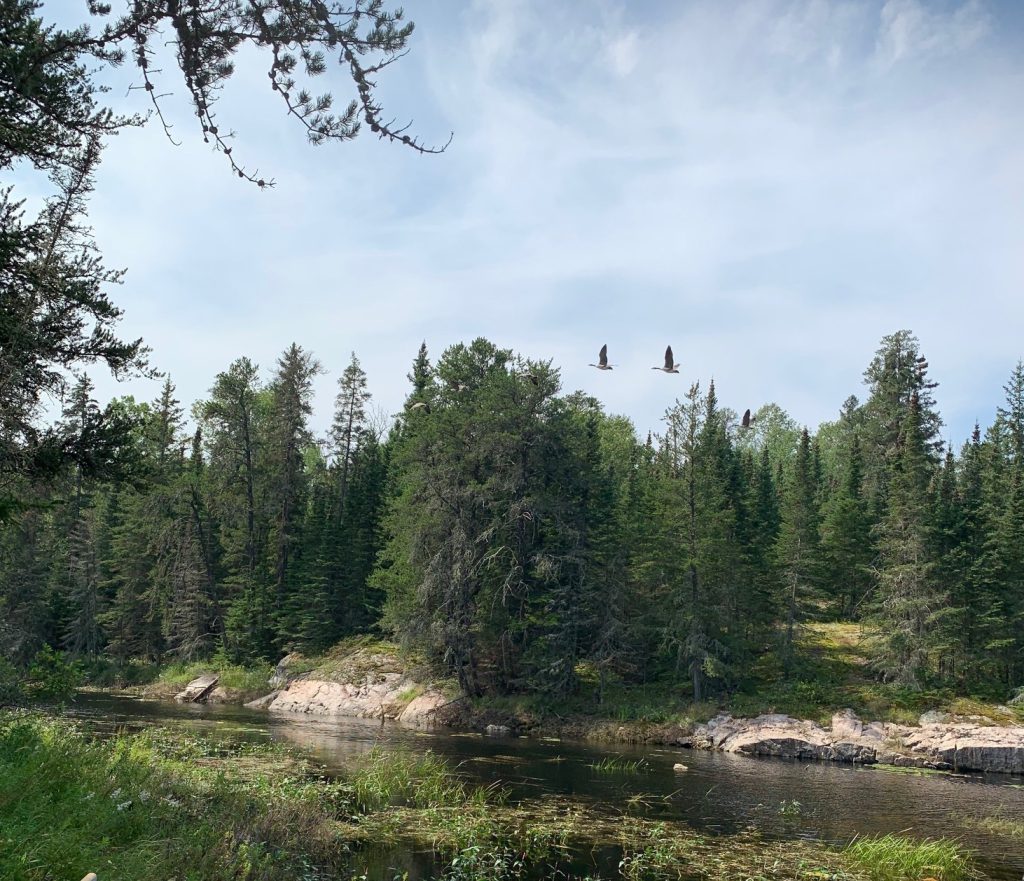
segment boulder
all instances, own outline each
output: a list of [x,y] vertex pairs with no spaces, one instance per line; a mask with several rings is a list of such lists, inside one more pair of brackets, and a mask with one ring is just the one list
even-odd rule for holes
[[200,676],[188,683],[184,690],[175,696],[175,701],[182,703],[192,703],[204,701],[210,693],[216,686],[219,681],[219,676],[211,673]]
[[397,717],[399,721],[407,723],[420,724],[427,721],[433,721],[436,712],[451,703],[444,695],[437,691],[427,690],[410,701]]
[[286,684],[292,677],[288,669],[296,664],[302,657],[298,652],[291,652],[283,657],[277,664],[268,684],[275,689],[279,689]]
[[859,763],[880,762],[900,767],[1024,774],[1024,727],[997,726],[966,721],[952,722],[943,714],[923,714],[920,727],[862,722],[848,709],[833,715],[830,731],[814,723],[776,714],[769,714],[750,719],[736,719],[725,714],[717,716],[693,732],[692,745],[699,748],[716,749],[745,754]]
[[849,709],[845,709],[834,714],[831,721],[831,732],[833,740],[856,743],[877,748],[885,742],[887,735],[883,725],[876,722],[864,723]]
[[279,690],[275,690],[264,696],[248,702],[244,706],[251,709],[267,709],[279,693]]
[[227,703],[231,702],[232,696],[230,692],[222,686],[218,686],[208,693],[205,699],[206,703],[214,704]]
[[680,763],[675,763],[673,767],[673,772],[684,772],[688,771],[688,767],[684,764]]
[[1023,686],[1016,689],[1014,693],[1008,701],[1009,706],[1014,707],[1024,707],[1024,686]]
[[[265,706],[272,713],[390,719],[421,724],[431,721],[434,713],[448,702],[444,694],[432,689],[422,690],[420,686],[403,673],[395,672],[367,673],[360,681],[338,682],[313,679],[292,679]],[[418,693],[410,701],[409,694],[414,690]]]
[[508,736],[511,734],[511,730],[507,725],[490,724],[485,727],[485,733],[489,736]]
[[945,724],[951,721],[952,717],[949,713],[936,710],[932,710],[924,713],[920,716],[918,722],[920,726],[940,724]]
[[940,762],[956,770],[1024,774],[1024,728],[974,725],[949,725],[936,732],[932,738],[921,742],[918,747]]

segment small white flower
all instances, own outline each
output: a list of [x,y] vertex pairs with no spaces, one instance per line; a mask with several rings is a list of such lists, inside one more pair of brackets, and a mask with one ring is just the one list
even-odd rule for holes
[[141,790],[138,795],[139,801],[145,804],[149,801],[150,795],[147,790]]
[[110,798],[115,801],[121,796],[122,792],[122,788],[117,788],[110,793]]
[[83,797],[83,801],[88,801],[92,800],[95,796],[95,792],[87,792]]
[[116,805],[116,810],[120,812],[126,810],[132,806],[132,800],[127,800],[127,801],[120,803]]
[[164,796],[161,800],[170,806],[176,808],[181,806],[181,802],[178,800],[170,796]]

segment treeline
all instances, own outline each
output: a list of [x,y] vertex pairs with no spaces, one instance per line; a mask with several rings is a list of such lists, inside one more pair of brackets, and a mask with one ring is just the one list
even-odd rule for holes
[[87,380],[80,380],[63,413],[66,436],[89,438],[83,427],[116,419],[134,426],[130,444],[111,452],[89,441],[88,449],[113,464],[99,480],[80,455],[55,480],[23,482],[18,515],[7,520],[0,535],[0,650],[21,665],[45,646],[118,659],[272,658],[292,648],[314,653],[351,634],[383,631],[450,670],[467,694],[574,693],[585,679],[599,686],[670,680],[699,699],[740,685],[754,662],[771,652],[784,676],[800,676],[799,630],[813,620],[856,620],[867,624],[878,678],[905,686],[1012,687],[1024,677],[1024,365],[1018,364],[1005,386],[1005,405],[957,451],[945,448],[927,364],[912,333],[886,336],[865,372],[866,399],[848,398],[838,418],[810,434],[773,403],[760,407],[749,430],[719,401],[714,386],[694,386],[666,412],[661,434],[638,439],[632,424],[581,392],[561,395],[558,371],[548,362],[525,359],[483,340],[452,346],[433,364],[423,346],[411,366],[409,397],[387,432],[371,418],[367,380],[355,357],[340,379],[330,436],[316,439],[308,426],[317,360],[294,344],[281,357],[269,381],[244,357],[216,377],[207,399],[195,404],[189,426],[169,380],[152,405],[121,398],[100,414]]

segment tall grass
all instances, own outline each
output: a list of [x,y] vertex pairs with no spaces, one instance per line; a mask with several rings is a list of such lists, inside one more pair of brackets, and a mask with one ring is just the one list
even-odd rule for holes
[[644,758],[630,759],[624,756],[608,756],[595,763],[587,765],[596,772],[606,774],[633,774],[648,770],[650,766]]
[[26,716],[0,717],[0,878],[28,881],[83,877],[89,870],[116,881],[151,881],[155,878],[207,879],[224,878],[264,881],[296,878],[296,854],[325,866],[337,864],[343,855],[330,833],[329,823],[341,793],[331,785],[270,780],[259,776],[229,778],[203,762],[201,748],[182,747],[180,753],[192,758],[167,757],[172,751],[155,736],[142,735],[99,742],[88,739],[64,723]]
[[483,803],[493,791],[478,787],[470,787],[453,773],[447,762],[432,752],[418,754],[401,750],[383,750],[375,747],[348,779],[357,806],[364,811],[372,811],[398,805],[420,808],[452,807]]
[[947,839],[929,839],[917,841],[898,835],[889,835],[857,838],[847,846],[843,854],[875,881],[917,881],[929,877],[944,881],[964,881],[975,876],[969,857],[959,845]]

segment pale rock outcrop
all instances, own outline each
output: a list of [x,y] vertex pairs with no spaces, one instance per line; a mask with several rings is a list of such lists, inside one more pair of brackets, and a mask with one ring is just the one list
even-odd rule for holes
[[292,673],[292,669],[302,657],[298,652],[291,652],[283,657],[277,664],[268,684],[275,689],[279,689],[286,684],[291,679],[297,677]]
[[849,709],[833,715],[830,730],[813,723],[779,714],[767,714],[751,719],[737,719],[723,713],[697,728],[690,743],[695,747],[752,755],[862,763],[878,762],[904,767],[1024,774],[1024,727],[983,725],[968,721],[942,721],[952,718],[945,714],[924,714],[920,727],[860,721]]
[[252,709],[267,709],[280,692],[280,689],[276,689],[268,694],[248,702],[243,705],[246,707]]
[[916,754],[923,754],[933,761],[956,770],[1024,774],[1024,727],[987,725],[956,721],[944,724],[936,723],[923,725],[918,728],[904,728],[899,735],[900,744]]
[[488,724],[485,729],[485,733],[490,736],[509,736],[511,732],[509,726],[497,724]]
[[419,724],[429,723],[434,713],[449,701],[438,691],[423,688],[404,673],[396,672],[368,672],[359,681],[339,682],[308,678],[289,681],[266,706],[271,713],[392,719]]
[[398,716],[398,721],[417,724],[429,719],[433,719],[435,713],[450,703],[449,699],[443,694],[435,690],[427,690],[410,701]]
[[177,694],[174,699],[180,703],[192,703],[204,701],[214,689],[219,681],[219,676],[211,673],[200,676],[188,683],[183,691]]
[[845,729],[837,736],[813,722],[795,719],[781,714],[767,714],[751,719],[737,719],[723,713],[697,729],[693,742],[695,746],[751,755],[864,763],[876,761],[876,741],[854,730],[859,720],[844,717],[842,721]]

